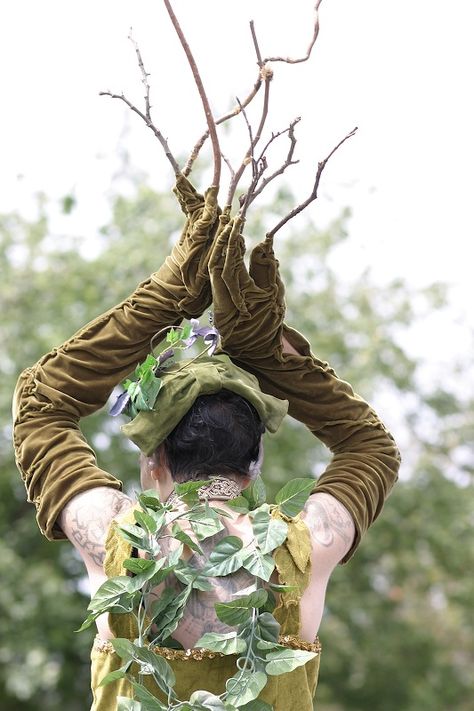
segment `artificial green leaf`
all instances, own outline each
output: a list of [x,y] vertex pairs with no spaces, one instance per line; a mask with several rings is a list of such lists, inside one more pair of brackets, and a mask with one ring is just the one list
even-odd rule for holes
[[317,655],[313,652],[301,650],[286,649],[274,652],[269,652],[266,657],[267,663],[265,669],[267,674],[272,675],[277,675],[292,671],[294,669],[305,664]]
[[224,526],[216,513],[209,507],[200,507],[199,509],[190,512],[187,518],[192,523],[191,527],[198,540],[203,540],[208,538],[223,530]]
[[180,335],[180,339],[184,341],[185,340],[191,335],[192,329],[192,325],[189,323],[185,323],[185,324],[181,329]]
[[131,679],[131,683],[133,687],[135,696],[140,702],[142,711],[167,711],[168,706],[166,706],[147,690],[145,686]]
[[144,529],[148,532],[152,534],[156,533],[157,527],[156,521],[151,515],[146,512],[138,510],[134,510],[134,515],[135,521]]
[[140,574],[145,572],[149,570],[154,567],[155,561],[150,559],[133,558],[129,558],[123,561],[123,567],[132,572],[136,574]]
[[229,575],[242,567],[242,556],[241,552],[243,545],[242,540],[235,536],[226,536],[217,543],[209,557],[209,562],[206,568],[206,574],[213,577]]
[[158,511],[164,508],[162,503],[159,498],[156,490],[151,489],[140,493],[138,496],[138,501],[144,509],[150,508],[156,511]]
[[179,498],[187,504],[191,505],[199,502],[198,492],[200,488],[210,483],[210,480],[199,480],[197,481],[191,481],[183,483],[175,484],[175,492]]
[[262,650],[272,650],[274,651],[283,650],[287,648],[275,642],[262,640],[259,640],[256,645],[257,649]]
[[160,616],[161,614],[175,597],[176,595],[175,591],[171,588],[165,588],[158,599],[153,602],[150,608],[150,617],[154,620]]
[[108,579],[98,588],[88,605],[87,609],[93,612],[104,611],[109,606],[117,602],[124,593],[133,593],[133,579],[127,576],[116,576],[116,577]]
[[79,633],[87,629],[92,625],[99,615],[103,614],[102,610],[101,612],[90,613],[81,625],[75,632]]
[[276,600],[275,596],[271,590],[270,589],[266,591],[268,595],[266,603],[260,608],[262,612],[268,612],[273,613],[274,610],[276,606]]
[[192,586],[188,586],[177,595],[175,594],[163,611],[158,620],[156,617],[157,640],[161,640],[171,635],[178,625],[184,613],[184,607],[192,590]]
[[265,673],[260,671],[253,672],[249,671],[239,671],[226,682],[227,697],[225,699],[236,706],[241,706],[257,698],[265,686],[267,681],[267,677]]
[[125,638],[112,638],[110,642],[119,657],[126,662],[133,660],[137,647],[129,640]]
[[269,587],[274,591],[283,593],[298,590],[297,586],[286,585],[269,582]]
[[146,531],[138,526],[131,524],[124,524],[117,527],[118,530],[122,538],[129,543],[135,548],[149,552],[151,551],[147,537]]
[[259,699],[255,699],[246,704],[243,706],[239,706],[239,711],[273,711],[273,707],[267,703]]
[[199,711],[229,711],[229,709],[218,696],[216,696],[207,691],[199,690],[192,694],[189,700],[192,709],[199,709]]
[[127,697],[119,696],[117,699],[117,711],[145,711],[142,706],[137,700],[131,699]]
[[153,586],[157,584],[157,578],[160,577],[159,573],[163,567],[164,563],[166,562],[166,558],[162,558],[156,561],[154,559],[150,568],[130,579],[132,583],[131,589],[134,591],[137,591],[141,589],[145,583],[149,582]]
[[174,523],[171,530],[173,537],[186,545],[192,550],[202,555],[203,552],[202,549],[197,542],[196,542],[186,533],[182,529],[177,523]]
[[240,495],[228,501],[227,505],[234,510],[239,513],[246,514],[249,512],[249,502],[244,496]]
[[267,591],[261,588],[249,594],[228,602],[216,603],[215,608],[217,616],[223,623],[233,626],[237,626],[249,619],[254,608],[260,608],[266,603],[268,595]]
[[286,522],[271,517],[268,511],[262,509],[258,509],[253,517],[252,524],[253,530],[258,544],[263,554],[271,553],[274,549],[283,544],[287,537],[288,529]]
[[163,691],[168,694],[170,689],[175,685],[176,681],[175,675],[171,667],[164,657],[156,654],[150,649],[146,647],[138,647],[135,651],[134,659],[139,661],[141,664],[140,674],[153,674],[156,681]]
[[243,567],[251,573],[264,581],[269,581],[275,567],[275,563],[271,555],[267,554],[262,554],[259,549],[254,549],[246,554],[242,563]]
[[181,560],[178,565],[174,570],[174,575],[182,582],[187,585],[191,584],[193,588],[208,592],[213,591],[213,586],[206,576],[201,574],[201,571],[188,565]]
[[181,556],[183,552],[183,544],[181,543],[169,553],[168,558],[168,564],[171,568],[172,567],[176,566],[180,561]]
[[248,501],[250,510],[253,510],[265,503],[266,499],[266,489],[261,476],[259,475],[249,486],[242,490],[242,496]]
[[99,687],[105,686],[110,683],[118,679],[126,677],[126,673],[131,663],[126,663],[128,664],[123,665],[120,669],[113,671],[104,676],[100,682]]
[[276,643],[278,642],[280,631],[280,625],[271,613],[265,612],[258,615],[256,630],[257,635],[263,640]]
[[229,633],[206,633],[195,643],[195,647],[200,647],[225,654],[235,654],[245,652],[247,648],[246,642],[241,638],[237,636],[236,632],[231,632]]
[[306,478],[297,478],[288,482],[276,495],[275,500],[283,514],[289,517],[294,517],[301,512],[315,485],[315,480]]

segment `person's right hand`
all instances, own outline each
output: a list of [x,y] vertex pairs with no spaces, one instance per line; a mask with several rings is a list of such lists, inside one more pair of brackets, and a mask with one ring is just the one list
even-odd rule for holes
[[279,265],[273,251],[272,241],[267,239],[258,244],[251,253],[249,271],[244,263],[245,243],[242,234],[243,221],[238,217],[230,218],[226,213],[220,217],[220,224],[209,262],[209,271],[213,298],[214,320],[221,337],[223,350],[231,356],[250,363],[273,355],[281,351],[283,322],[285,314],[284,286],[279,273]]

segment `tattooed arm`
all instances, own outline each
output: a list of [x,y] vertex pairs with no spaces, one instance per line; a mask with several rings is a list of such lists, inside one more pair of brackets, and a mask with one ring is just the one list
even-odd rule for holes
[[87,568],[92,586],[94,581],[98,576],[103,578],[103,566],[105,555],[105,542],[109,526],[113,518],[124,512],[133,505],[131,499],[117,490],[106,487],[96,487],[73,497],[65,506],[60,514],[59,521],[62,530],[80,554]]
[[309,497],[302,515],[310,531],[312,543],[312,571],[310,583],[303,595],[301,600],[302,636],[307,639],[311,639],[317,634],[323,613],[326,589],[330,576],[336,566],[344,557],[352,546],[355,534],[355,525],[352,517],[345,507],[332,495],[325,493],[315,493]]

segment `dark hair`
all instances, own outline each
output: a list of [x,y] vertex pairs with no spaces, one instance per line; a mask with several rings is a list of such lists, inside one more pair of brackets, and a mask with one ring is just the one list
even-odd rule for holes
[[258,459],[261,435],[266,430],[256,410],[247,400],[228,390],[222,390],[215,394],[199,396],[191,408],[165,440],[164,445],[168,466],[173,479],[179,482],[206,478],[211,475],[225,475],[231,473],[248,475],[250,464]]

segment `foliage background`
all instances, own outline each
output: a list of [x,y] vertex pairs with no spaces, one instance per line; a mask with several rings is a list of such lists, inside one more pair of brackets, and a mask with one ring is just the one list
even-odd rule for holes
[[[449,309],[449,294],[441,283],[415,293],[401,278],[383,285],[374,283],[370,270],[348,276],[350,212],[346,211],[323,230],[306,218],[278,238],[277,247],[287,285],[288,320],[308,337],[319,356],[329,361],[365,397],[372,400],[400,443],[404,460],[401,478],[382,515],[367,536],[354,560],[336,571],[330,583],[321,635],[324,648],[316,706],[319,711],[446,711],[471,709],[473,640],[469,617],[474,596],[473,553],[468,537],[472,523],[473,378],[468,359],[461,354],[447,372],[433,374],[429,356],[424,361],[411,355],[410,344],[417,327],[436,311]],[[13,460],[10,442],[10,398],[18,373],[93,317],[127,296],[164,258],[179,230],[182,217],[171,193],[156,193],[148,187],[144,176],[128,174],[128,190],[111,197],[111,220],[97,232],[93,243],[82,235],[71,236],[75,210],[75,197],[66,194],[60,206],[64,231],[49,226],[59,207],[39,195],[37,216],[29,220],[15,213],[0,216],[0,253],[2,318],[0,348],[2,370],[0,444],[0,526],[3,556],[0,595],[0,703],[3,710],[79,711],[86,708],[89,681],[88,656],[91,634],[74,635],[86,608],[84,572],[68,543],[49,543],[41,538]],[[327,461],[327,452],[296,422],[288,420],[280,433],[268,438],[264,474],[272,492],[291,476],[318,475]],[[84,421],[83,430],[96,448],[100,465],[124,480],[131,491],[137,480],[137,454],[118,436],[118,424],[102,412]],[[282,189],[270,207],[254,213],[248,228],[250,242],[293,204],[290,192]]]

